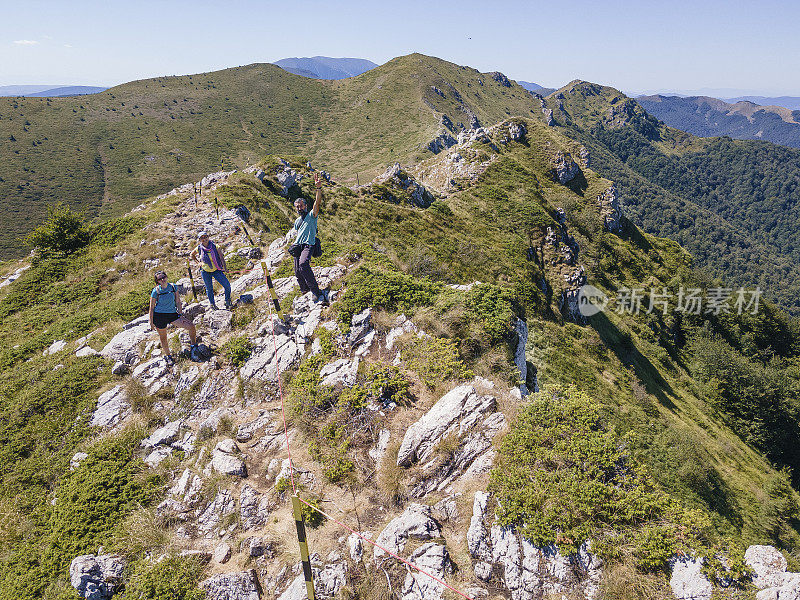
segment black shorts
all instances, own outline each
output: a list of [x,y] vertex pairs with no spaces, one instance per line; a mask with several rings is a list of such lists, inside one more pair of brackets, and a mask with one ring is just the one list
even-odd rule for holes
[[182,316],[177,313],[167,313],[153,312],[153,323],[157,329],[162,329],[166,328],[169,324],[175,321]]

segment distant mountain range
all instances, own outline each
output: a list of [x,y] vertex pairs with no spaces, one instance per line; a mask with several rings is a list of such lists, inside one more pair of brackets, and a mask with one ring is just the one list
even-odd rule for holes
[[786,96],[773,97],[757,96],[738,96],[740,97],[728,98],[724,98],[725,101],[733,103],[744,101],[752,102],[759,105],[766,106],[770,105],[784,107],[793,110],[800,110],[800,97]]
[[764,106],[745,100],[729,103],[719,99],[705,96],[685,97],[654,95],[656,96],[642,96],[636,99],[648,112],[672,127],[703,137],[727,136],[738,139],[762,140],[793,147],[800,148],[800,110],[794,110],[781,106]]
[[556,88],[547,88],[535,83],[523,81],[518,80],[517,83],[525,89],[543,96],[547,96],[556,90]]
[[42,85],[9,85],[5,86],[0,86],[0,96],[25,97],[57,97],[72,96],[98,93],[106,90],[108,87],[86,86],[64,86]]
[[321,56],[313,56],[315,57],[291,58],[282,59],[272,63],[289,72],[310,78],[336,80],[357,76],[378,66],[375,62],[364,59],[356,58],[336,58]]

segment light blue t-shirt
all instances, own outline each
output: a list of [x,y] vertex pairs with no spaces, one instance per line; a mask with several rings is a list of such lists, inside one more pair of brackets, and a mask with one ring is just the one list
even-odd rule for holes
[[172,314],[177,313],[177,309],[175,299],[175,289],[172,283],[169,283],[166,289],[162,289],[160,285],[158,285],[152,290],[151,295],[152,298],[156,299],[156,304],[154,308],[154,312]]
[[317,226],[317,222],[318,218],[313,216],[312,212],[308,212],[303,220],[302,216],[297,218],[294,224],[294,229],[299,231],[298,232],[295,244],[308,244],[312,245],[316,242]]

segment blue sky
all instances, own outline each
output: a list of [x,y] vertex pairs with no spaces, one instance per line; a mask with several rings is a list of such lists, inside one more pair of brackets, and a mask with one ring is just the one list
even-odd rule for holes
[[4,23],[0,37],[0,84],[64,84],[109,85],[151,76],[194,73],[256,62],[268,62],[287,57],[322,55],[366,58],[381,63],[395,56],[418,51],[485,71],[500,70],[513,78],[555,87],[577,78],[608,84],[627,91],[729,89],[754,93],[800,95],[800,77],[796,76],[800,47],[796,30],[800,17],[800,1],[741,2],[708,0],[640,1],[499,2],[481,1],[328,2],[295,0],[279,2],[235,0],[224,2],[168,0],[158,2],[2,0],[0,7]]

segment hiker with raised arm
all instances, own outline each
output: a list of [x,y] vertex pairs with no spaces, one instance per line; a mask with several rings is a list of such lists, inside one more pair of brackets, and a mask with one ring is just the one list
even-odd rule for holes
[[210,239],[207,232],[201,231],[198,235],[199,244],[191,254],[191,258],[201,266],[201,273],[209,301],[212,309],[217,310],[215,302],[213,287],[214,278],[220,283],[224,290],[226,310],[231,308],[231,285],[225,274],[227,267],[224,256]]
[[309,211],[307,199],[299,198],[294,203],[299,216],[294,223],[293,229],[297,231],[295,243],[290,247],[289,252],[294,258],[294,269],[300,290],[304,294],[310,291],[313,293],[315,303],[328,303],[328,290],[320,290],[310,263],[310,259],[322,253],[317,235],[317,223],[322,201],[322,178],[319,173],[315,173],[314,178],[316,190],[315,202]]
[[191,346],[190,352],[197,347],[196,328],[190,319],[182,314],[182,302],[174,284],[168,282],[168,277],[164,271],[158,271],[154,277],[156,285],[151,292],[149,312],[149,321],[150,327],[158,332],[163,353],[167,362],[170,366],[174,364],[174,358],[170,352],[166,330],[169,325],[173,325],[188,330]]

